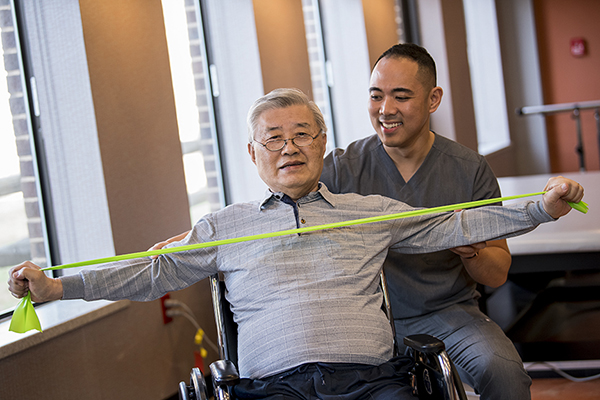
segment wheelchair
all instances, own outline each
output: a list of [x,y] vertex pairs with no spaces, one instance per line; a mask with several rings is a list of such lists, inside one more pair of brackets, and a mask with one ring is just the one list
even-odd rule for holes
[[[218,400],[226,400],[235,399],[232,389],[240,380],[237,370],[237,327],[233,319],[233,314],[225,297],[225,284],[216,273],[209,278],[218,339],[218,345],[221,359],[209,365],[212,383],[211,391],[207,386],[205,379],[199,368],[193,368],[190,374],[190,382],[188,386],[183,380],[179,385],[179,400],[207,400],[211,398]],[[410,373],[411,383],[414,395],[420,400],[432,399],[439,400],[468,400],[463,385],[457,371],[445,350],[445,344],[440,340],[430,335],[419,334],[407,336],[403,340],[409,354],[414,359],[414,365]],[[397,355],[396,335],[385,277],[383,269],[380,274],[380,285],[384,299],[382,307],[388,318],[394,335],[394,355]]]

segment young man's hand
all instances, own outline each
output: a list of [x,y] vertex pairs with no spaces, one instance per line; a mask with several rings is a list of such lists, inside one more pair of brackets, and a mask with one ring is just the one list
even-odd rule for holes
[[[155,244],[147,250],[149,251],[161,249],[170,243],[183,240],[187,235],[189,232],[189,230],[178,235],[172,237],[164,241],[159,242]],[[154,255],[150,257],[152,258],[150,259],[157,259],[159,255]]]

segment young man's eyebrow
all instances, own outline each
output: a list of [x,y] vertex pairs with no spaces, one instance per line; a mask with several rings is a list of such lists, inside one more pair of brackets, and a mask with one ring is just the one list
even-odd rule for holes
[[[392,93],[405,93],[412,94],[413,92],[412,90],[407,88],[401,87],[397,88],[392,89]],[[369,93],[370,92],[376,91],[383,92],[383,90],[377,87],[370,87],[369,89]]]

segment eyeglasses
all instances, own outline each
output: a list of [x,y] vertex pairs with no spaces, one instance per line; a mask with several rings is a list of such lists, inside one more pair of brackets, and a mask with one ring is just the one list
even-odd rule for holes
[[274,152],[279,151],[286,146],[288,141],[290,141],[297,147],[302,147],[309,146],[314,140],[321,132],[314,136],[314,137],[307,134],[302,134],[290,139],[272,139],[268,140],[264,143],[259,142],[255,140],[254,141],[264,147],[268,150]]

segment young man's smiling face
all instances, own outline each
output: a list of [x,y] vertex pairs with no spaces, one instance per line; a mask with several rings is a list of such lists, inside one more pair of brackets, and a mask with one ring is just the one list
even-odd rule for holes
[[442,93],[441,88],[433,86],[433,80],[429,79],[426,74],[419,70],[419,65],[414,61],[408,58],[389,57],[380,60],[374,68],[371,76],[368,108],[372,124],[384,146],[388,147],[405,148],[415,145],[418,141],[428,137],[430,115],[438,108]]
[[[282,192],[296,200],[317,189],[319,180],[323,167],[323,159],[326,148],[326,135],[321,132],[310,109],[303,105],[294,105],[289,107],[267,110],[260,115],[254,137],[254,142],[248,144],[248,151],[255,165],[261,178],[273,192]],[[305,135],[309,135],[315,138],[309,146],[297,147],[290,139],[281,150],[271,151],[260,144],[273,139],[289,139]]]

